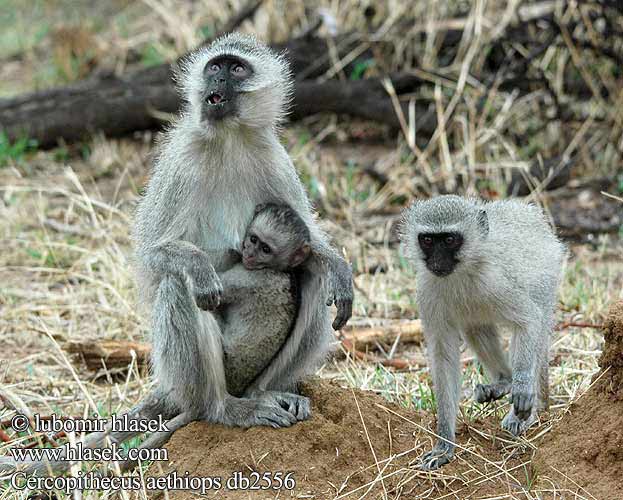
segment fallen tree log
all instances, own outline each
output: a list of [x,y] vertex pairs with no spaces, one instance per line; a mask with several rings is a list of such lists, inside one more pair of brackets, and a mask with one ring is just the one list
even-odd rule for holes
[[105,366],[109,369],[120,368],[126,368],[134,359],[137,364],[142,365],[148,362],[151,352],[151,344],[145,343],[128,341],[104,340],[105,341],[73,342],[69,342],[63,347],[70,353],[80,355],[84,360],[88,368],[92,370],[99,370]]
[[[0,100],[0,127],[12,141],[20,137],[28,137],[36,140],[40,148],[55,147],[59,138],[69,142],[85,139],[88,135],[99,131],[110,137],[125,135],[134,131],[159,128],[162,124],[161,117],[163,113],[176,113],[181,105],[172,83],[168,82],[163,84],[157,81],[110,78],[100,80],[94,85],[50,90],[12,99]],[[292,117],[296,119],[322,112],[338,113],[376,121],[397,128],[399,124],[394,108],[379,79],[352,80],[342,81],[332,80],[321,82],[306,80],[298,82],[295,88]],[[412,92],[421,82],[416,76],[408,74],[398,74],[390,77],[398,94]],[[432,134],[436,126],[436,116],[421,105],[418,110],[418,130],[424,134]],[[409,113],[404,102],[404,114]]]
[[[180,102],[173,88],[171,64],[166,63],[121,76],[106,75],[86,80],[70,86],[0,100],[0,130],[12,141],[25,137],[35,139],[40,148],[55,147],[59,140],[70,142],[88,139],[91,134],[101,132],[108,136],[122,136],[134,131],[161,128],[163,120],[179,110]],[[327,72],[337,60],[348,62],[342,69],[348,76],[356,65],[374,58],[371,48],[360,53],[361,43],[372,44],[364,35],[346,33],[328,40],[314,35],[312,28],[306,35],[272,46],[277,51],[285,50],[296,80],[296,87],[291,117],[296,120],[315,113],[331,112],[376,121],[397,129],[399,124],[393,104],[377,79],[353,81],[349,80],[311,81]],[[535,57],[560,38],[551,2],[542,2],[539,8],[525,10],[518,19],[496,34],[485,57],[481,79],[491,86],[499,77],[501,89],[519,89],[522,94],[540,89],[552,94],[551,83],[537,71],[531,78],[527,73]],[[463,29],[471,24],[467,18],[454,27],[435,34],[435,43],[441,65],[454,63],[464,34]],[[418,142],[426,143],[436,128],[436,114],[428,109],[426,93],[419,93],[416,107]],[[404,72],[392,76],[397,95],[413,97],[418,87],[435,83]],[[262,0],[253,0],[224,29],[231,30],[258,8]],[[526,46],[539,45],[527,54],[514,48],[519,38]],[[571,111],[557,109],[558,116],[567,116]],[[408,116],[406,102],[400,102],[404,113]],[[536,29],[538,22],[547,27],[544,31]],[[429,35],[423,30],[420,35],[423,40]],[[359,55],[349,60],[354,51]],[[173,65],[185,58],[184,54]],[[570,86],[564,85],[569,93]]]
[[376,344],[379,343],[392,346],[399,337],[401,343],[419,343],[423,342],[423,337],[421,321],[417,318],[416,320],[400,321],[393,321],[389,323],[378,326],[369,327],[363,326],[347,326],[342,332],[342,337],[351,343],[355,349],[364,351],[376,349]]
[[[88,79],[69,86],[27,94],[13,98],[0,99],[0,130],[12,141],[25,137],[36,139],[39,148],[55,147],[60,139],[69,143],[88,138],[92,133],[101,132],[108,136],[122,136],[135,131],[161,128],[163,114],[176,113],[181,105],[172,82],[172,67],[185,58],[186,54],[172,64],[166,63],[144,69],[120,77],[109,75]],[[327,72],[334,61],[331,56],[342,58],[351,52],[361,41],[359,35],[341,34],[330,41],[310,34],[271,46],[278,52],[285,51],[296,80],[295,93],[291,117],[295,119],[322,112],[341,113],[386,124],[394,128],[400,127],[394,107],[378,79],[316,82],[311,80]],[[422,137],[431,136],[436,126],[436,117],[419,99],[416,109],[418,134]],[[413,92],[425,82],[413,75],[399,74],[391,78],[398,96]],[[448,51],[447,58],[452,59],[462,36],[462,28],[447,31],[439,46],[440,51]],[[226,29],[235,29],[242,19],[254,11],[261,2],[250,2]],[[356,63],[374,57],[368,49],[344,67],[347,75]],[[404,114],[408,116],[406,103],[402,103]]]
[[[106,340],[102,341],[67,342],[64,347],[68,352],[81,356],[90,370],[99,370],[105,366],[110,369],[127,367],[134,360],[138,365],[146,364],[149,360],[151,353],[151,345],[147,343],[118,340]],[[375,350],[377,342],[385,344],[392,345],[400,335],[401,343],[418,343],[422,341],[422,335],[421,324],[419,320],[411,321],[394,321],[385,325],[373,327],[360,326],[356,327],[349,327],[342,333],[346,342],[360,350]]]

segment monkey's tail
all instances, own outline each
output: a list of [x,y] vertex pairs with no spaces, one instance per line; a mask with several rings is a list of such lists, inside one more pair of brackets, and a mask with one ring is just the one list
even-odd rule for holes
[[[166,441],[173,431],[189,422],[189,414],[181,414],[167,403],[167,398],[155,390],[144,400],[123,414],[128,416],[128,420],[152,420],[161,415],[166,420],[174,419],[170,423],[177,425],[180,421],[184,422],[173,429],[174,425],[167,425],[169,431],[162,431],[154,434],[158,439]],[[7,457],[0,457],[0,480],[6,479],[15,472],[23,472],[29,475],[36,474],[40,476],[57,474],[67,471],[71,465],[71,461],[66,460],[65,447],[59,447],[62,451],[56,460],[30,460],[20,461]],[[134,431],[113,431],[110,421],[104,431],[94,433],[89,435],[84,444],[83,449],[103,448],[108,440],[112,443],[119,444],[141,433]],[[183,415],[186,417],[177,419]],[[150,437],[146,442],[150,441]]]

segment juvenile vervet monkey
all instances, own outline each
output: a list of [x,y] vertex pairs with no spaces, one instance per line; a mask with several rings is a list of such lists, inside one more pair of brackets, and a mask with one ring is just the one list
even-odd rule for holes
[[[460,344],[463,336],[487,371],[491,384],[479,384],[474,391],[475,399],[481,403],[501,398],[510,392],[512,405],[501,426],[516,436],[523,432],[537,419],[537,410],[547,406],[548,390],[548,353],[557,293],[565,251],[537,206],[514,201],[483,202],[450,195],[414,203],[404,214],[401,239],[406,253],[415,265],[417,276],[417,303],[422,322],[437,402],[437,433],[440,437],[431,452],[424,455],[421,466],[425,470],[435,469],[449,461],[454,455],[455,428],[460,394]],[[512,331],[510,350],[510,367],[500,343],[497,327],[506,327]]]
[[[155,393],[128,412],[132,418],[175,418],[177,427],[193,419],[244,427],[258,425],[287,426],[308,415],[306,398],[297,394],[297,383],[324,361],[333,340],[329,304],[338,306],[332,327],[339,331],[352,315],[353,288],[351,266],[330,246],[327,236],[320,230],[299,176],[278,137],[278,127],[285,115],[292,90],[292,79],[286,61],[253,37],[235,33],[225,36],[189,56],[177,76],[180,93],[185,102],[180,117],[163,136],[145,195],[137,208],[134,233],[139,293],[150,311],[153,340],[152,366],[158,384]],[[276,356],[266,352],[269,364],[240,397],[228,393],[224,367],[221,323],[212,312],[221,302],[224,288],[216,272],[225,270],[230,248],[241,248],[242,238],[257,205],[265,203],[288,204],[300,217],[309,231],[311,255],[297,270],[300,303],[294,327]],[[19,464],[0,456],[0,474],[22,464],[28,472],[65,471],[70,462]],[[133,434],[108,432],[90,435],[86,446],[100,447],[106,438],[119,443]],[[153,436],[152,444],[171,432]]]
[[[228,393],[239,396],[266,367],[279,351],[293,327],[300,299],[295,271],[311,255],[310,234],[304,222],[289,206],[269,204],[257,207],[255,216],[248,228],[242,244],[241,255],[234,251],[234,259],[242,261],[219,275],[224,290],[217,312],[222,321],[224,360]],[[302,398],[287,410],[300,420],[310,413],[308,398]]]

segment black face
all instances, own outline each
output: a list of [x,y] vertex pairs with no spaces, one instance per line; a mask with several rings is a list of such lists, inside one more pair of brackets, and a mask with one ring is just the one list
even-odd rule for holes
[[260,239],[257,234],[250,232],[245,237],[243,242],[242,257],[243,265],[248,269],[258,269],[276,267],[276,263],[278,259],[278,252],[268,244]]
[[238,58],[231,56],[220,56],[209,61],[204,68],[204,76],[206,83],[206,90],[204,94],[203,115],[209,120],[219,120],[236,113],[237,109],[237,97],[241,87],[241,83],[252,76],[253,72],[252,68],[246,63]]
[[426,267],[434,274],[441,277],[450,275],[458,263],[457,254],[463,243],[463,236],[459,233],[423,233],[418,236],[418,243],[424,254]]

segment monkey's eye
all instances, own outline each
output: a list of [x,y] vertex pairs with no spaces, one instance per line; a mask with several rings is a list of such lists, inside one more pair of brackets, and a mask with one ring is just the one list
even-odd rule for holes
[[216,63],[212,63],[207,65],[205,71],[206,71],[211,74],[217,73],[221,68],[220,64]]
[[233,64],[230,68],[230,71],[234,76],[239,78],[243,78],[247,75],[249,71],[248,71],[247,67],[239,63],[235,63],[237,64]]
[[250,240],[252,244],[256,244],[258,240],[258,239],[255,235],[251,235],[253,236],[250,236]]
[[267,254],[270,254],[271,252],[271,250],[269,246],[265,244],[264,243],[261,247],[262,251]]
[[462,240],[460,236],[451,235],[447,235],[444,239],[445,246],[452,249],[460,246],[462,242]]
[[432,247],[433,245],[433,238],[430,236],[420,236],[419,239],[421,245],[427,247]]

